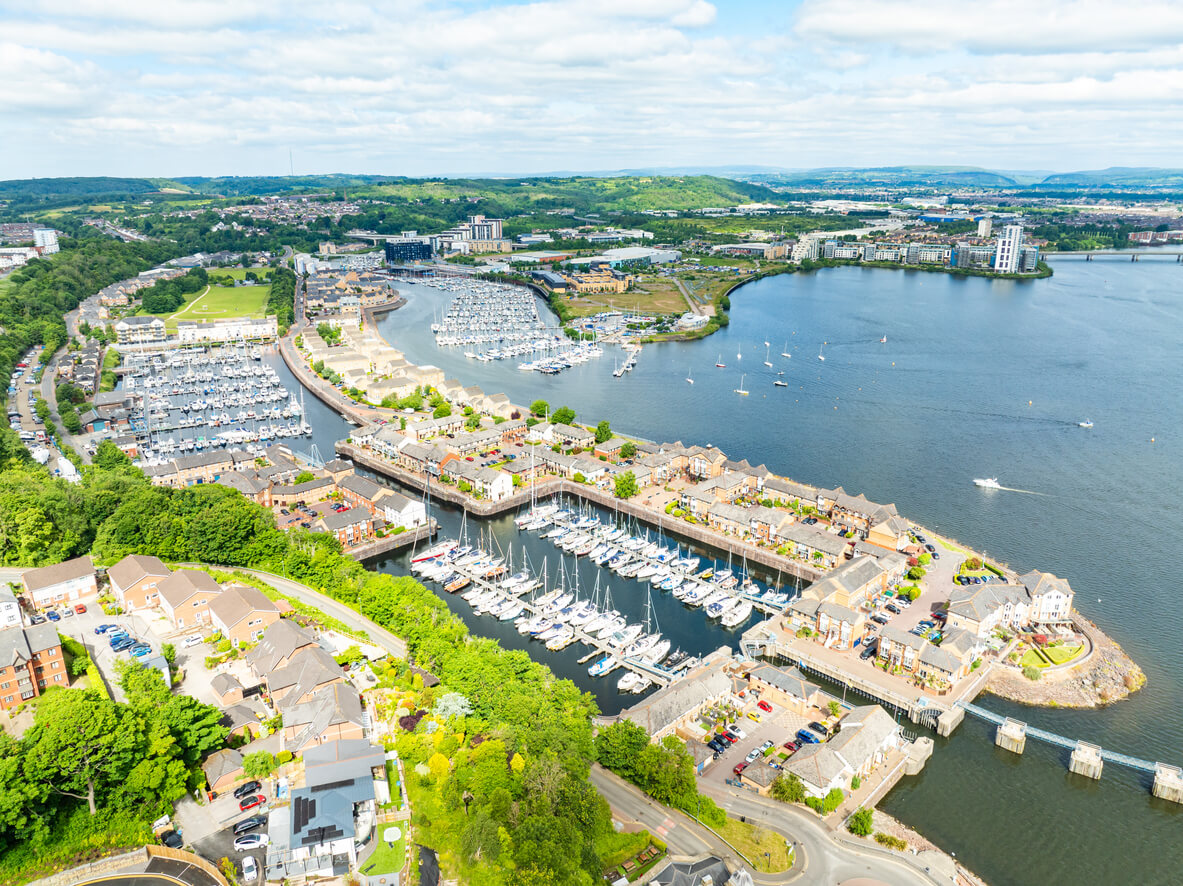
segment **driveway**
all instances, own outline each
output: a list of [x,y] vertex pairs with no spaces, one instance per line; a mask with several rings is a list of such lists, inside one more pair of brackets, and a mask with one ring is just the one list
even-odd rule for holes
[[[734,767],[745,760],[750,752],[757,749],[766,741],[772,741],[778,752],[789,753],[781,746],[794,737],[795,733],[810,722],[821,717],[821,712],[816,711],[807,716],[797,714],[779,705],[774,705],[771,714],[760,711],[761,721],[757,722],[743,715],[738,724],[745,734],[744,738],[729,746],[700,777],[700,782],[709,782],[722,787],[727,779],[734,778]],[[743,709],[756,712],[757,708],[754,700]]]

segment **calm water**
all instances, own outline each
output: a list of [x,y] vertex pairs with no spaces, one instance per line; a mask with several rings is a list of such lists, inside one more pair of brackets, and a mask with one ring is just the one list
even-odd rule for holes
[[[1016,282],[849,268],[759,280],[734,294],[730,327],[702,342],[646,348],[631,377],[612,379],[612,354],[553,378],[519,372],[512,363],[480,364],[436,348],[427,327],[448,296],[431,289],[404,285],[411,303],[384,319],[379,328],[411,358],[524,404],[538,397],[575,408],[583,422],[609,418],[615,428],[649,438],[711,444],[804,482],[842,485],[1021,568],[1039,567],[1068,578],[1077,591],[1077,607],[1120,641],[1148,673],[1148,687],[1130,700],[1096,713],[1027,709],[985,696],[984,705],[1042,727],[1143,758],[1183,764],[1183,614],[1173,557],[1183,526],[1180,503],[1183,364],[1178,355],[1183,334],[1182,269],[1172,262],[1062,261],[1051,280]],[[951,740],[942,742],[923,775],[903,782],[882,804],[995,883],[1174,883],[1183,864],[1183,810],[1151,799],[1148,780],[1109,763],[1099,784],[1067,773],[1065,752],[1031,741],[1021,759],[994,749],[991,728],[968,718]],[[658,610],[663,629],[686,648],[704,639],[710,648],[729,637],[701,630],[702,613],[680,614]],[[1021,492],[979,490],[970,481],[983,475]],[[341,422],[329,416],[320,449],[325,453]],[[560,661],[555,670],[568,677],[580,670]],[[791,387],[772,387],[779,370]],[[1092,431],[1076,427],[1086,417],[1096,422]],[[750,397],[735,395],[742,377]],[[773,371],[763,366],[768,341]],[[627,595],[613,587],[616,606]]]

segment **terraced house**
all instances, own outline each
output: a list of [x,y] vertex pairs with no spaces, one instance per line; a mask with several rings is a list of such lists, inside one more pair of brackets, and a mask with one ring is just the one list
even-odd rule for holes
[[50,686],[69,686],[69,675],[66,669],[60,639],[56,629],[51,622],[27,627],[12,627],[0,630],[0,708],[8,710],[42,694]]

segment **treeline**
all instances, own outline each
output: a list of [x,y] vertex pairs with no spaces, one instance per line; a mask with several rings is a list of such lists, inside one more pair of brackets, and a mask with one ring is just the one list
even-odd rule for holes
[[5,332],[0,338],[0,376],[9,377],[15,365],[31,347],[43,346],[52,353],[66,343],[67,335],[63,317],[84,299],[110,284],[135,275],[178,254],[175,245],[150,242],[124,243],[110,239],[87,229],[81,237],[64,241],[62,251],[50,259],[35,259],[6,278],[10,285],[0,290],[0,326]]
[[209,276],[203,268],[195,268],[179,278],[160,280],[141,292],[141,302],[143,313],[158,314],[172,313],[180,309],[187,301],[186,297],[202,290],[209,284]]
[[50,872],[55,855],[64,860],[80,851],[141,845],[152,839],[149,824],[188,791],[200,787],[204,779],[199,765],[208,753],[223,746],[227,734],[220,709],[185,695],[172,695],[159,671],[128,662],[123,669],[121,683],[127,703],[113,702],[103,686],[72,690],[51,687],[36,704],[33,724],[19,740],[0,732],[0,847],[0,882],[22,882]]
[[273,270],[271,274],[271,286],[267,308],[267,313],[276,315],[280,335],[285,335],[294,321],[294,305],[295,301],[296,277],[295,272],[287,268],[280,267]]

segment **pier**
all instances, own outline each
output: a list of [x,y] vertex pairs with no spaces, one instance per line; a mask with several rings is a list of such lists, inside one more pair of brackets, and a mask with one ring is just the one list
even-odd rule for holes
[[[572,642],[582,643],[591,649],[587,656],[581,659],[582,663],[598,655],[614,657],[620,662],[620,666],[636,673],[663,687],[677,680],[677,674],[666,669],[635,658],[624,658],[619,651],[606,642],[591,636],[578,628],[572,628],[574,635]],[[469,568],[453,565],[452,569],[469,579],[470,583],[486,591],[493,591],[502,599],[516,598],[532,616],[542,615],[539,607],[531,601],[499,588],[499,583]]]
[[394,551],[433,537],[438,530],[438,522],[433,518],[429,518],[428,524],[416,528],[410,531],[389,535],[384,538],[376,538],[371,542],[345,550],[345,554],[355,560],[362,561]]

